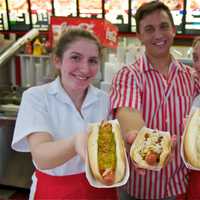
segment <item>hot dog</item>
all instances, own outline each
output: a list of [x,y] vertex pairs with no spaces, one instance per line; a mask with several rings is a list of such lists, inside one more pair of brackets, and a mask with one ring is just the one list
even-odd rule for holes
[[187,122],[186,127],[184,131],[183,147],[185,160],[192,166],[196,168],[200,168],[200,109],[198,108],[192,113],[190,115]]
[[151,170],[159,170],[164,166],[165,162],[169,155],[171,151],[171,146],[172,146],[169,132],[165,132],[151,129],[144,127],[143,127],[138,134],[134,142],[131,147],[130,152],[130,156],[133,161],[136,162],[139,167]]
[[90,133],[88,139],[88,159],[90,168],[93,175],[95,179],[99,181],[105,185],[111,185],[120,182],[124,178],[125,174],[125,150],[123,141],[122,137],[120,133],[120,128],[118,123],[110,123],[110,121],[104,121],[99,124],[92,124],[90,127]]

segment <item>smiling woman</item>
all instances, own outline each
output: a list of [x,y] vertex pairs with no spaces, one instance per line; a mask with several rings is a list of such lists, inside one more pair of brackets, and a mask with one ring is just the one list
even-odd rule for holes
[[[91,82],[94,78],[100,66],[101,52],[101,47],[97,38],[91,32],[77,28],[69,29],[62,33],[57,43],[54,54],[54,61],[55,67],[59,72],[58,77],[51,83],[31,88],[24,92],[17,119],[12,146],[15,150],[22,151],[31,152],[34,165],[36,170],[33,176],[33,185],[32,183],[30,198],[41,199],[117,199],[117,194],[115,189],[98,189],[90,186],[85,177],[85,167],[84,163],[87,140],[88,132],[88,123],[97,122],[108,119],[109,109],[109,100],[107,94],[91,85]],[[48,186],[48,193],[45,191]]]

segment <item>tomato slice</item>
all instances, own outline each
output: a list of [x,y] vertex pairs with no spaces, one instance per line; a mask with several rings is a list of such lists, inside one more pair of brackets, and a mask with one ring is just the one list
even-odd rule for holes
[[155,152],[151,151],[148,153],[147,154],[145,158],[145,161],[150,165],[154,165],[158,163],[159,159],[159,154]]

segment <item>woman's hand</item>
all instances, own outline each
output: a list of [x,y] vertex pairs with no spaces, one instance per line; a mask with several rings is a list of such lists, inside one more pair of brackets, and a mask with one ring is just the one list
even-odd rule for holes
[[87,151],[87,149],[88,133],[80,133],[76,135],[75,138],[75,150],[77,153],[77,155],[78,153],[83,161],[87,160],[86,159]]

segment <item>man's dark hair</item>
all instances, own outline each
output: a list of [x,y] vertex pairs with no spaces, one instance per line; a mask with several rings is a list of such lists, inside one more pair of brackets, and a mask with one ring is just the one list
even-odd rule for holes
[[175,27],[172,15],[168,7],[163,3],[159,1],[150,1],[152,2],[145,3],[140,6],[137,11],[135,15],[136,25],[136,32],[138,33],[140,32],[139,27],[139,25],[142,19],[152,13],[157,10],[162,10],[166,12],[169,17],[169,18],[173,27],[174,25]]

